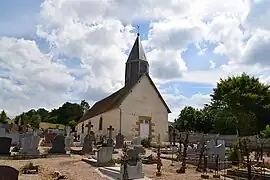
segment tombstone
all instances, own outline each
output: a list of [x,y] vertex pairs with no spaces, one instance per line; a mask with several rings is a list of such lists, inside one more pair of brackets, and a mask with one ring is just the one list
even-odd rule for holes
[[2,128],[1,126],[0,131],[0,137],[5,137],[6,136],[6,132],[5,128]]
[[132,144],[135,146],[140,146],[141,144],[141,137],[136,137],[132,139]]
[[146,152],[145,148],[141,145],[141,138],[139,137],[135,137],[132,141],[132,145],[134,149],[136,149],[139,153],[140,154],[145,154]]
[[74,139],[73,135],[71,135],[70,131],[71,133],[71,128],[69,127],[68,126],[66,132],[67,130],[67,135],[65,139],[65,149],[66,151],[70,151],[71,149],[72,144],[73,146],[73,139]]
[[82,153],[85,154],[91,154],[95,153],[93,151],[93,143],[95,139],[95,136],[93,132],[91,134],[91,128],[94,126],[90,123],[92,122],[90,120],[89,122],[86,126],[88,129],[87,135],[85,136],[83,144]]
[[124,142],[124,135],[123,135],[120,133],[118,133],[116,137],[116,143],[115,148],[118,149],[123,148]]
[[98,149],[97,154],[97,161],[98,165],[104,165],[109,164],[112,159],[113,149],[113,147],[102,147]]
[[209,158],[210,156],[210,160],[211,158],[213,162],[217,156],[218,156],[221,161],[224,161],[225,159],[225,141],[221,140],[216,141],[212,139],[212,140],[207,142],[207,154]]
[[[128,151],[127,149],[127,154],[128,158],[127,163],[127,170],[128,178],[131,179],[137,179],[144,178],[144,176],[142,162],[139,157],[139,152],[135,149],[129,149]],[[125,166],[121,165],[120,170],[120,175],[121,179],[122,179],[124,171],[124,167]]]
[[36,135],[31,135],[33,136],[29,136],[22,138],[21,143],[21,148],[20,152],[23,154],[32,155],[38,155],[39,153],[38,146],[40,141],[40,137]]
[[109,136],[107,142],[107,146],[109,147],[113,147],[113,144],[114,142],[112,138],[112,133],[114,130],[114,128],[110,125],[108,129],[107,127],[108,133],[109,131]]
[[84,142],[85,136],[84,134],[80,134],[82,135],[78,135],[80,136],[79,139],[79,140],[81,144],[82,147]]
[[13,167],[0,165],[0,180],[18,180],[19,172],[19,171],[14,168]]
[[64,154],[66,153],[65,146],[65,137],[62,135],[57,135],[53,141],[52,142],[52,147],[49,152],[49,153]]
[[10,155],[10,150],[12,139],[8,137],[0,137],[0,144],[1,142],[0,151],[0,155]]
[[17,145],[19,143],[19,139],[20,135],[19,132],[15,132],[17,131],[14,132],[6,133],[6,137],[10,137],[12,140],[11,144],[13,145]]

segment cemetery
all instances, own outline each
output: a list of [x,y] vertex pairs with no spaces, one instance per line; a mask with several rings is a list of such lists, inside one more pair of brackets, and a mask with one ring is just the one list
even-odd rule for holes
[[[0,138],[1,142],[0,151],[0,172],[6,177],[17,180],[19,176],[39,176],[44,169],[44,165],[48,163],[57,164],[56,162],[67,163],[67,167],[71,168],[75,167],[79,164],[77,168],[88,168],[94,175],[98,179],[154,179],[158,177],[162,179],[185,178],[193,170],[191,174],[198,178],[207,179],[211,178],[220,179],[220,178],[233,179],[237,177],[246,178],[251,177],[254,179],[270,179],[270,170],[267,159],[269,158],[264,155],[264,151],[269,149],[268,140],[259,139],[255,137],[237,138],[233,139],[228,138],[221,139],[219,135],[214,136],[205,134],[201,134],[201,138],[196,137],[194,141],[188,132],[179,132],[175,129],[168,134],[170,137],[170,142],[162,142],[159,137],[151,142],[149,147],[143,147],[142,138],[135,136],[131,142],[126,142],[124,136],[119,132],[114,139],[112,133],[115,129],[110,125],[107,129],[107,136],[97,139],[94,132],[92,130],[93,126],[90,121],[86,126],[87,130],[87,134],[79,146],[74,146],[74,134],[68,126],[64,133],[56,134],[50,143],[43,146],[41,142],[44,141],[49,134],[43,134],[37,131],[22,133],[18,133],[19,135],[17,144],[12,144],[12,137],[5,132],[1,134]],[[68,172],[67,169],[60,171],[62,167],[49,170],[51,174],[52,179],[56,177],[71,178],[73,170]],[[244,155],[242,160],[235,164],[229,157],[228,150],[232,152],[234,148],[242,149]],[[236,147],[227,147],[231,142],[242,142]],[[23,162],[22,165],[19,161]]]

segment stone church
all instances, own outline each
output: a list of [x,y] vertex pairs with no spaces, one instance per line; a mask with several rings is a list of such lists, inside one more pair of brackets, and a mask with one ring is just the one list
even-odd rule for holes
[[109,134],[107,128],[111,125],[114,129],[113,134],[114,138],[120,131],[124,135],[126,140],[132,140],[133,137],[138,136],[143,138],[151,136],[155,141],[159,133],[162,141],[168,141],[168,115],[171,111],[159,92],[154,83],[149,75],[149,65],[140,40],[140,35],[137,33],[137,37],[126,62],[125,73],[125,83],[124,87],[105,98],[95,103],[84,115],[77,124],[76,129],[78,134],[86,134],[87,130],[86,126],[90,120],[93,126],[92,130],[98,135],[105,135]]

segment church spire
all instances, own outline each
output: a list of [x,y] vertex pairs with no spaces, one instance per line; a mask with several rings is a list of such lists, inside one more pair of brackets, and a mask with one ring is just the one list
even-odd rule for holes
[[125,77],[125,86],[127,86],[134,85],[139,79],[142,75],[149,72],[149,66],[142,44],[140,40],[140,35],[138,31],[136,39],[128,57],[126,64]]
[[147,61],[145,53],[140,39],[140,35],[138,31],[137,36],[137,37],[132,48],[128,58],[127,61],[134,60],[138,60],[136,59]]

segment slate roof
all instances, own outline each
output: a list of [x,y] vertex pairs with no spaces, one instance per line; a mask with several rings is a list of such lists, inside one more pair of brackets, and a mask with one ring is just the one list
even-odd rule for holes
[[[95,103],[83,116],[80,120],[79,122],[82,122],[88,119],[103,113],[108,111],[119,107],[125,98],[132,89],[137,83],[133,86],[128,87],[124,87],[115,92],[107,97]],[[148,73],[144,73],[146,74],[141,77],[147,76],[151,84],[157,93],[164,105],[167,109],[168,113],[172,113],[171,112],[169,108],[159,92],[151,78]],[[140,81],[139,79],[138,83]]]
[[135,60],[139,60],[137,59],[142,60],[147,61],[147,60],[143,47],[141,43],[139,34],[137,34],[137,37],[131,50],[129,54],[129,56],[127,60],[128,61]]

